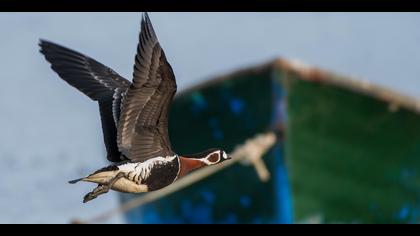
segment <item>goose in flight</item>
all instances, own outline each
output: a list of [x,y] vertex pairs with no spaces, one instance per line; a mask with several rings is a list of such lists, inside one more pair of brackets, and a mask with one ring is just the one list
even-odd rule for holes
[[108,160],[113,163],[85,177],[70,181],[73,184],[80,181],[92,182],[99,184],[94,190],[85,195],[83,202],[87,202],[102,194],[107,193],[110,189],[121,192],[136,193],[154,191],[169,185],[181,177],[196,169],[220,163],[231,158],[226,152],[219,148],[212,148],[200,153],[189,155],[178,155],[172,150],[168,134],[168,111],[177,87],[174,74],[160,45],[148,15],[145,13],[142,18],[132,82],[122,77],[113,70],[91,58],[80,53],[67,48],[45,40],[39,40],[40,51],[45,57],[59,77],[99,104],[103,136]]

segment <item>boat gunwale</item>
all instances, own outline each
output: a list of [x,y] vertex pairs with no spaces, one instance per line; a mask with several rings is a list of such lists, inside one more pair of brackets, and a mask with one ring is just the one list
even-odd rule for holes
[[342,88],[375,98],[384,102],[389,103],[391,111],[396,111],[400,107],[413,111],[416,113],[420,114],[420,101],[418,98],[404,94],[380,85],[372,83],[366,80],[359,79],[349,76],[345,76],[325,70],[310,66],[297,61],[288,60],[280,58],[272,61],[274,68],[282,70],[288,73],[296,75],[303,80],[327,84],[337,87]]
[[303,80],[330,85],[340,88],[342,88],[375,98],[382,101],[389,103],[391,111],[395,111],[400,107],[413,111],[416,113],[420,114],[420,99],[412,96],[406,95],[386,87],[375,84],[368,81],[338,74],[330,71],[307,65],[295,60],[280,58],[275,58],[275,59],[261,64],[243,68],[235,71],[214,77],[206,81],[191,86],[177,93],[175,97],[182,96],[190,92],[213,86],[223,81],[228,80],[250,74],[256,74],[260,72],[274,70],[278,69],[292,75],[296,75]]

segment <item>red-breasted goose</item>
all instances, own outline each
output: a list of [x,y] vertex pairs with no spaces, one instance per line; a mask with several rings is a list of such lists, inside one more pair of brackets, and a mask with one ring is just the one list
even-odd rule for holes
[[83,202],[87,202],[112,189],[117,191],[133,193],[146,192],[160,189],[171,184],[179,178],[196,169],[222,162],[231,158],[226,152],[218,148],[209,149],[199,154],[179,156],[172,150],[168,134],[168,109],[177,90],[176,80],[171,67],[164,54],[147,13],[145,13],[142,18],[132,83],[111,69],[91,58],[75,51],[45,40],[40,41],[41,52],[51,64],[51,68],[66,82],[80,91],[99,104],[104,141],[107,152],[107,159],[114,163],[85,177],[68,182],[75,183],[81,181],[93,182],[99,184],[96,188],[85,196]]

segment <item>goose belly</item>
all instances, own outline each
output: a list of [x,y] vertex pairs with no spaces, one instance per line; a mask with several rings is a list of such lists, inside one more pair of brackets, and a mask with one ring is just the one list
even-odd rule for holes
[[118,180],[112,185],[111,189],[121,192],[131,193],[135,193],[148,192],[149,190],[147,185],[143,184],[139,184],[131,180],[124,178],[122,178]]
[[177,156],[173,156],[169,157],[158,157],[146,160],[145,162],[128,163],[118,166],[120,172],[126,173],[126,178],[122,178],[113,185],[113,189],[118,191],[138,193],[139,192],[146,192],[156,190],[164,187],[172,183],[176,179],[179,172],[179,162]]

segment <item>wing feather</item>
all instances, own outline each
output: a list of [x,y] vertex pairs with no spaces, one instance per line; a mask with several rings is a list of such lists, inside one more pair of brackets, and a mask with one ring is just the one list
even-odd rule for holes
[[170,65],[167,61],[164,52],[159,43],[147,13],[143,17],[141,24],[141,29],[135,62],[133,76],[133,83],[129,88],[122,104],[121,117],[119,122],[117,139],[119,150],[132,160],[143,161],[153,157],[160,156],[173,155],[170,144],[167,128],[168,110],[173,97],[176,92],[177,87],[174,74]]

